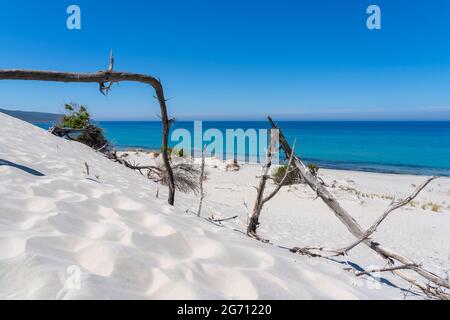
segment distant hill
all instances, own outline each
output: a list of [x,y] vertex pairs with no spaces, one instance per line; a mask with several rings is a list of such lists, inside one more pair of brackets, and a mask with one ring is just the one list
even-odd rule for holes
[[0,109],[0,112],[4,113],[8,115],[22,120],[27,122],[34,123],[52,123],[59,122],[59,121],[63,115],[61,114],[46,113],[11,110]]

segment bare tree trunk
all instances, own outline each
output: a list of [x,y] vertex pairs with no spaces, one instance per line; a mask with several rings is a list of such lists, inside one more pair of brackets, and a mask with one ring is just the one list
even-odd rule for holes
[[247,230],[247,235],[259,239],[257,233],[257,229],[259,225],[259,218],[263,207],[262,202],[264,196],[264,192],[269,175],[269,171],[272,165],[272,152],[275,141],[274,142],[271,136],[269,146],[266,157],[266,162],[264,166],[264,170],[260,180],[259,185],[257,188],[257,195],[254,206],[252,215],[250,218],[249,224]]
[[267,181],[269,178],[269,171],[272,165],[272,155],[275,149],[276,143],[275,135],[278,139],[278,134],[276,135],[271,134],[270,139],[269,150],[267,151],[266,162],[264,169],[263,175],[261,177],[259,185],[257,189],[257,196],[255,202],[253,211],[247,230],[247,235],[259,239],[259,237],[257,234],[257,229],[259,226],[259,219],[263,208],[265,204],[273,198],[281,189],[284,185],[289,175],[293,172],[291,169],[293,162],[293,158],[294,154],[291,153],[288,165],[285,172],[284,176],[273,191],[266,197],[264,197],[264,193]]
[[70,140],[75,140],[69,135],[72,134],[79,134],[91,131],[93,129],[89,128],[83,129],[61,128],[57,126],[52,126],[48,131],[54,135],[55,135],[62,138],[66,138]]
[[[325,188],[311,173],[306,167],[300,160],[299,158],[295,156],[294,159],[295,166],[297,167],[307,183],[327,205],[336,215],[343,223],[352,234],[359,239],[361,239],[364,232],[363,232],[362,228],[351,215],[347,213],[345,209],[341,207],[334,197]],[[280,146],[284,150],[286,154],[291,154],[293,151],[280,129],[273,121],[271,117],[268,117],[269,121],[273,128],[280,130],[279,132]]]
[[200,183],[200,198],[198,212],[197,214],[200,218],[204,197],[205,197],[204,192],[203,186],[204,178],[205,163],[206,153],[206,144],[204,148],[203,147],[202,158],[201,166]]
[[169,194],[168,203],[173,206],[175,195],[175,186],[172,169],[170,163],[168,152],[168,145],[170,125],[170,121],[168,117],[166,102],[162,85],[160,80],[148,75],[113,71],[113,58],[111,54],[109,70],[105,71],[101,71],[96,73],[80,73],[60,72],[46,71],[24,70],[0,70],[0,80],[22,80],[45,81],[72,83],[98,83],[102,94],[107,94],[111,88],[112,84],[127,81],[143,83],[149,85],[155,90],[157,99],[160,107],[162,124],[162,147],[163,161],[167,171],[169,183]]
[[424,188],[430,183],[438,177],[429,178],[422,184],[418,187],[416,189],[411,195],[404,199],[400,201],[396,202],[392,202],[390,207],[374,222],[374,224],[365,231],[363,237],[358,240],[358,241],[343,249],[342,248],[342,252],[347,253],[365,240],[369,239],[369,238],[377,229],[380,224],[387,218],[389,214],[398,209],[405,206],[415,199]]
[[[366,233],[353,217],[343,208],[340,205],[331,193],[315,178],[296,155],[294,158],[294,164],[299,170],[301,174],[305,179],[307,183],[333,212],[346,227],[350,233],[371,249],[387,260],[392,267],[394,267],[394,261],[397,261],[406,266],[410,266],[409,268],[427,280],[439,286],[450,289],[450,282],[447,280],[442,278],[431,272],[424,269],[418,264],[411,260],[387,248],[382,247],[380,244],[371,240],[366,237]],[[288,154],[293,151],[292,150],[279,127],[275,123],[270,116],[268,119],[272,127],[279,130],[281,148]],[[405,280],[408,277],[398,271],[395,272],[403,277]],[[388,213],[393,211],[388,210]],[[410,281],[410,283],[416,284]]]

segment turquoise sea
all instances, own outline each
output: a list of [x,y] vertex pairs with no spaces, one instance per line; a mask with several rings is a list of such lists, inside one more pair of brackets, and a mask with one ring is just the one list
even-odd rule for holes
[[[279,124],[290,143],[296,140],[296,152],[306,162],[313,162],[324,168],[347,169],[365,171],[450,176],[450,122],[312,122],[282,121]],[[108,139],[114,143],[118,149],[138,148],[149,149],[159,149],[161,144],[161,124],[157,122],[99,122],[100,126],[104,129]],[[226,129],[269,129],[268,122],[203,121],[203,131],[213,127],[224,133]],[[175,123],[173,129],[184,128],[193,133],[194,123],[181,121]],[[49,124],[36,124],[40,127],[47,129]]]

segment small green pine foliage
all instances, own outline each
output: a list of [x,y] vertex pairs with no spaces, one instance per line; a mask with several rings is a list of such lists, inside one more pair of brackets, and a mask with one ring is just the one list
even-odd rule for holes
[[91,122],[90,115],[86,107],[74,103],[65,104],[65,108],[67,113],[61,120],[59,126],[63,128],[78,129],[88,129],[85,131],[78,135],[74,140],[87,145],[97,150],[102,148],[102,151],[106,152],[109,150],[109,146],[108,142],[105,137],[102,129]]
[[[288,170],[288,166],[287,165],[283,165],[276,168],[272,173],[272,177],[274,181],[276,184],[280,184],[285,176],[286,174],[286,170]],[[287,176],[285,181],[283,185],[292,185],[296,184],[300,182],[300,178],[298,173],[295,169],[295,171],[291,171]]]
[[63,117],[61,121],[60,126],[64,128],[77,129],[82,129],[87,128],[90,124],[90,115],[87,110],[83,105],[79,106],[75,103],[65,104],[65,108],[68,114]]
[[311,164],[307,164],[309,165],[307,166],[312,175],[317,176],[319,169],[319,168],[316,164],[312,163],[309,163]]
[[[184,149],[175,149],[171,147],[168,147],[168,154],[170,158],[173,154],[173,156],[181,158],[184,158],[185,154]],[[163,153],[163,147],[161,147],[160,150],[161,153]]]
[[[169,156],[171,156],[173,151],[173,148],[172,147],[168,147],[167,152]],[[160,150],[161,153],[163,153],[163,149],[165,148],[161,147]]]

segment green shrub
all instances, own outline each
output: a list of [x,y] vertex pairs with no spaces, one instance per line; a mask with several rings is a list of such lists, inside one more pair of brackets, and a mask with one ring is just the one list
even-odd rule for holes
[[319,168],[316,164],[312,163],[308,164],[307,166],[312,175],[317,176],[319,169]]
[[97,150],[101,149],[105,152],[109,151],[109,144],[103,133],[103,129],[91,123],[90,115],[86,107],[79,105],[75,103],[70,103],[65,105],[65,107],[67,114],[63,116],[58,126],[63,128],[76,129],[86,129],[72,140],[74,140],[89,146]]
[[65,109],[67,112],[67,114],[63,116],[59,125],[64,128],[77,129],[83,129],[90,125],[90,115],[87,110],[83,105],[79,106],[75,103],[65,104]]
[[[167,149],[168,153],[168,155],[171,156],[173,151],[173,148],[172,147],[168,147],[168,151]],[[161,153],[163,153],[163,147],[161,147],[160,150]]]
[[179,149],[181,150],[176,150],[176,153],[178,157],[183,158],[184,156],[184,149]]
[[[173,155],[178,156],[176,157],[184,158],[185,154],[184,149],[175,149],[171,147],[168,147],[168,154],[170,158]],[[161,153],[163,153],[163,147],[161,147],[160,150]]]
[[[288,165],[278,166],[275,170],[274,169],[271,175],[275,183],[280,184],[285,176],[288,169]],[[289,172],[283,185],[293,185],[301,182],[300,177],[297,170]]]

